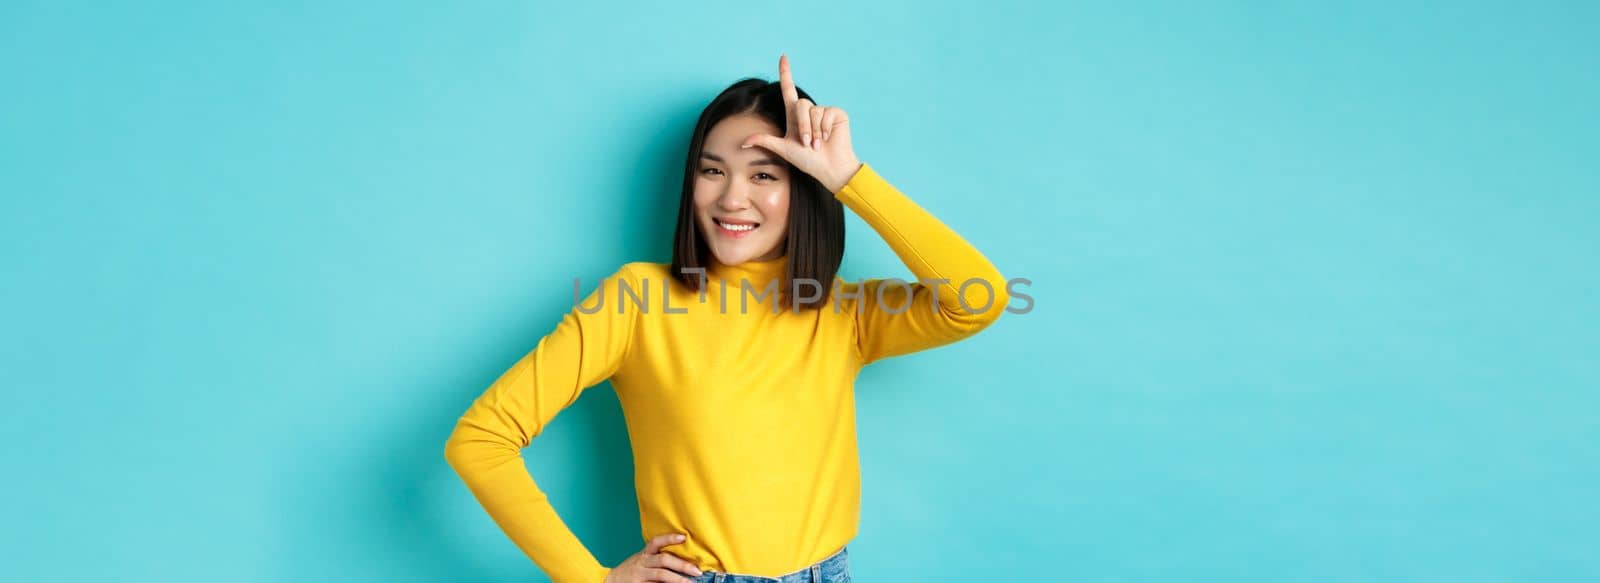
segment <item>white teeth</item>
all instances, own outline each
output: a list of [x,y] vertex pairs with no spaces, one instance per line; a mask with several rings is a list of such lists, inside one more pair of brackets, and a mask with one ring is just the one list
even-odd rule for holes
[[720,226],[731,231],[747,231],[752,230],[757,226],[753,224],[732,224],[723,222],[719,220],[720,221],[716,221]]

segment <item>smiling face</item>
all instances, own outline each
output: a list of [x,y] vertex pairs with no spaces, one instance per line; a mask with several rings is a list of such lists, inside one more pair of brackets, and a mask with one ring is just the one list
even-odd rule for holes
[[782,160],[770,152],[759,147],[739,148],[745,139],[753,133],[764,133],[781,137],[780,129],[754,114],[744,113],[728,117],[717,123],[707,134],[699,161],[693,196],[697,224],[716,260],[727,265],[775,259],[783,255],[788,222],[790,191],[790,171]]

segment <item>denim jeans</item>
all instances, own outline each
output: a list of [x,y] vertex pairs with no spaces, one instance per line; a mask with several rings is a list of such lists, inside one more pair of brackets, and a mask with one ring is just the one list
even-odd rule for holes
[[703,570],[702,575],[692,580],[696,583],[850,583],[851,579],[849,570],[847,546],[841,548],[833,554],[809,566],[793,572],[776,577],[739,574],[707,570]]

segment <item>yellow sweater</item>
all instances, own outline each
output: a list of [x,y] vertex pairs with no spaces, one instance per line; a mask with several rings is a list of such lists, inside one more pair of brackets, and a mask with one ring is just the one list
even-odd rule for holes
[[[817,309],[771,313],[775,297],[756,298],[768,282],[782,278],[785,258],[734,265],[711,264],[704,298],[673,280],[668,264],[629,262],[601,284],[530,351],[494,382],[461,417],[446,445],[446,459],[507,536],[556,583],[599,583],[608,572],[558,516],[527,470],[519,451],[586,388],[610,379],[621,404],[632,447],[642,540],[670,532],[687,533],[687,542],[665,548],[706,570],[773,576],[795,571],[830,555],[856,536],[861,502],[853,385],[861,366],[880,359],[947,344],[978,332],[999,317],[1008,302],[1005,282],[994,266],[965,240],[863,164],[835,196],[879,233],[915,276],[908,280],[946,280],[950,283],[912,281],[910,287],[879,279],[841,285],[833,300]],[[972,278],[984,280],[965,285],[966,310],[957,302],[957,287]],[[625,280],[629,289],[648,302],[642,307],[618,287]],[[663,309],[662,290],[670,288],[669,310]],[[748,280],[753,291],[741,293],[741,280]]]

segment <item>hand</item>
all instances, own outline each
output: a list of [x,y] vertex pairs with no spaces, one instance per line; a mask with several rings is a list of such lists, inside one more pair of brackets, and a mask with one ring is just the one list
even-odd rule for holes
[[657,536],[651,539],[643,550],[627,558],[607,574],[604,583],[635,583],[654,582],[677,583],[692,583],[692,578],[683,576],[684,572],[696,578],[702,574],[701,570],[691,563],[675,555],[661,551],[663,547],[683,542],[686,535],[669,533]]
[[814,177],[832,192],[838,193],[861,166],[852,149],[847,115],[841,108],[818,106],[808,99],[799,98],[791,74],[786,55],[781,55],[779,63],[779,79],[786,110],[787,125],[783,138],[762,134],[752,134],[741,144],[743,148],[758,146],[777,154],[801,171]]

